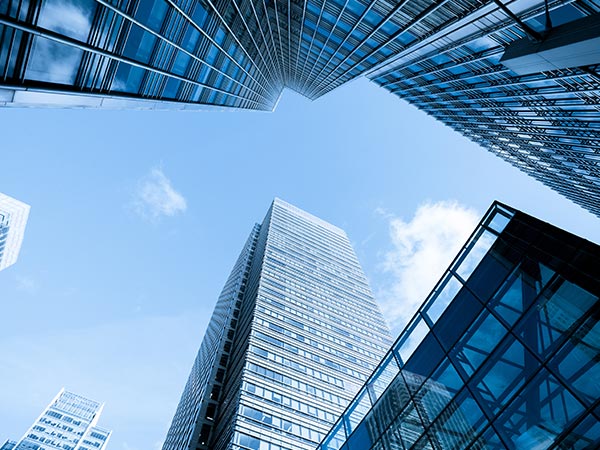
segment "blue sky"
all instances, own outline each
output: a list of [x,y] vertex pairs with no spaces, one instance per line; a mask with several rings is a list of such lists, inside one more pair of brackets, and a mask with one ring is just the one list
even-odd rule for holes
[[[355,81],[312,103],[287,90],[274,113],[231,111],[202,113],[75,110],[0,110],[0,129],[4,140],[0,152],[0,191],[32,205],[21,256],[17,264],[0,273],[0,294],[2,307],[0,393],[0,441],[19,438],[61,386],[106,403],[100,425],[114,430],[110,450],[154,450],[164,438],[217,296],[254,222],[261,221],[275,195],[347,230],[375,293],[398,331],[494,198],[599,243],[598,219],[416,109],[364,80]],[[417,277],[411,267],[423,268]]]

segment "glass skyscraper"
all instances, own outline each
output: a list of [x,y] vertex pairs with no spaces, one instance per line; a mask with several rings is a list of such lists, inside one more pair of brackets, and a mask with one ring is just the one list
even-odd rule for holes
[[600,74],[600,0],[292,0],[7,0],[0,2],[0,106],[54,106],[100,108],[201,109],[216,107],[273,110],[284,86],[313,99],[354,78],[363,75],[441,121],[593,213],[600,216]]
[[317,450],[484,449],[600,449],[600,247],[594,244],[496,202],[408,325],[320,445]]
[[342,230],[276,198],[262,223],[255,225],[220,295],[164,444],[163,450],[211,449],[296,450],[311,450],[316,447],[391,345],[389,332],[346,235]]
[[106,446],[112,432],[98,427],[97,423],[104,405],[76,394],[66,391],[62,389],[42,413],[25,434],[22,439],[15,443],[10,441],[5,444],[6,449],[23,450],[106,450]]
[[7,268],[16,262],[20,251],[24,235],[26,225],[30,209],[30,206],[4,194],[0,193],[0,270]]

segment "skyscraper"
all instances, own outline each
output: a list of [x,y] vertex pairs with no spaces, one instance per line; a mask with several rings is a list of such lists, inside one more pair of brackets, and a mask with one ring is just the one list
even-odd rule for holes
[[0,270],[4,269],[16,262],[20,251],[23,239],[30,208],[30,206],[4,194],[0,193]]
[[163,450],[207,449],[216,450],[234,449],[307,450],[314,449],[392,343],[388,331],[347,237],[342,230],[276,198],[262,223],[255,225],[220,295],[164,444]]
[[13,450],[54,450],[58,449],[71,450],[106,450],[106,445],[110,437],[110,431],[97,427],[97,423],[104,405],[81,396],[62,389],[50,403],[21,439],[16,444]]
[[242,0],[235,2],[211,0],[51,0],[23,1],[9,0],[0,3],[0,105],[15,106],[41,105],[100,108],[195,109],[211,106],[272,110],[285,86],[313,99],[362,74],[599,216],[600,76],[599,0],[555,1],[398,0],[390,2],[383,0],[296,0],[292,1]]
[[597,411],[600,398],[600,247],[594,244],[499,203],[495,203],[403,332],[321,444],[317,450],[422,449],[595,449],[600,447],[600,416]]

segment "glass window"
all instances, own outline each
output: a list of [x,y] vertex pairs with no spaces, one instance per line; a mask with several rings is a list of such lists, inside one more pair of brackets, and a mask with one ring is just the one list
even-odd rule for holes
[[438,293],[434,294],[433,300],[431,302],[426,308],[426,314],[434,324],[435,323],[455,296],[462,286],[462,284],[454,277],[450,274],[448,274],[441,283],[438,289]]
[[445,448],[452,448],[459,449],[468,447],[466,444],[487,424],[487,420],[482,412],[467,390],[464,390],[440,416],[434,423],[431,430],[441,441],[446,443]]
[[463,280],[467,280],[473,272],[483,257],[489,250],[496,239],[496,237],[491,233],[487,231],[480,231],[479,236],[475,237],[475,241],[470,243],[470,248],[467,249],[466,254],[462,255],[458,263],[458,267],[456,271]]
[[429,332],[429,328],[421,316],[419,315],[412,320],[407,329],[408,330],[402,339],[398,343],[395,348],[401,358],[402,362],[406,362],[410,357],[424,337]]
[[483,406],[493,413],[497,413],[509,400],[539,366],[539,361],[522,345],[518,342],[507,339],[499,350],[495,352],[491,360],[482,368],[480,373],[470,384],[480,400]]
[[582,405],[574,399],[558,381],[543,368],[538,375],[529,383],[525,389],[496,421],[495,426],[499,433],[516,448],[548,448],[554,443],[556,436],[584,411]]
[[353,402],[352,405],[345,414],[346,424],[348,434],[353,432],[369,410],[371,406],[370,400],[366,390],[363,390],[359,395]]
[[503,319],[510,325],[513,325],[526,309],[532,304],[539,289],[536,289],[535,278],[527,274],[523,267],[519,266],[509,277],[500,288],[489,303],[490,307]]
[[376,401],[382,394],[399,372],[399,368],[395,358],[390,352],[377,369],[368,385],[368,389],[373,397],[373,401]]
[[590,316],[569,339],[556,357],[551,360],[550,365],[565,379],[569,386],[576,390],[590,405],[600,397],[600,324],[595,316]]
[[404,370],[420,375],[427,378],[440,363],[444,356],[444,352],[433,334],[429,333],[423,340],[417,349],[405,364]]
[[42,27],[81,41],[86,43],[91,27],[92,20],[97,3],[93,0],[45,0],[42,4],[40,13],[37,24]]
[[445,349],[451,349],[457,340],[473,322],[484,307],[467,289],[463,288],[448,307],[442,316],[433,328],[434,332],[440,340]]
[[562,342],[567,335],[567,331],[575,322],[583,317],[597,301],[596,297],[573,283],[563,280],[558,282],[550,289],[546,290],[543,296],[539,301],[537,307],[530,311],[516,329],[516,333],[521,336],[528,347],[539,355],[544,356]]
[[26,73],[26,79],[54,83],[65,84],[70,85],[74,84],[83,54],[83,50],[38,36],[34,37],[31,55],[28,63]]
[[478,318],[451,351],[455,355],[455,359],[461,361],[462,367],[469,376],[478,368],[500,342],[508,331],[498,320],[488,313],[485,310]]

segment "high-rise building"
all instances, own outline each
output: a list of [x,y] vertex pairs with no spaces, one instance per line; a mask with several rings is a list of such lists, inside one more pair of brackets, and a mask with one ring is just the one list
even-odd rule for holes
[[[402,35],[409,43],[387,60],[367,72],[369,78],[513,165],[596,215],[600,213],[600,0],[550,1],[547,15],[543,1],[475,1],[453,0],[445,2],[407,2],[407,6],[420,4]],[[590,62],[577,56],[593,55]],[[552,26],[548,32],[548,17]]]
[[600,246],[580,238],[499,203],[495,203],[408,325],[320,445],[317,450],[422,449],[600,449],[600,314]]
[[96,426],[104,405],[81,396],[62,389],[46,408],[25,434],[22,439],[15,443],[9,441],[5,445],[14,445],[14,450],[106,450],[106,445],[112,432]]
[[211,449],[310,450],[315,448],[391,345],[389,333],[352,248],[344,231],[276,198],[262,223],[255,225],[220,295],[164,444],[163,450]]
[[439,0],[335,0],[253,1],[191,0],[11,0],[0,2],[0,106],[40,105],[90,108],[203,109],[210,106],[273,110],[284,86],[313,99],[352,79],[364,75],[595,214],[600,216],[600,72],[600,0]]
[[23,239],[30,208],[30,206],[4,194],[0,193],[0,270],[4,269],[16,262],[20,251]]

